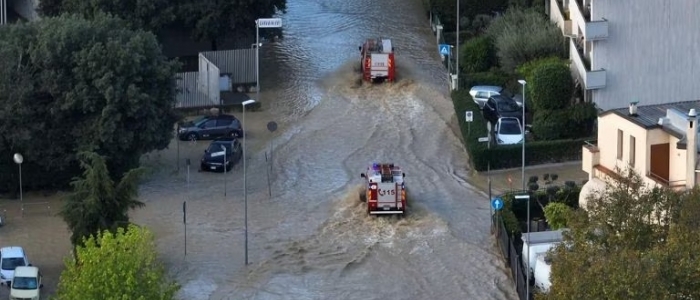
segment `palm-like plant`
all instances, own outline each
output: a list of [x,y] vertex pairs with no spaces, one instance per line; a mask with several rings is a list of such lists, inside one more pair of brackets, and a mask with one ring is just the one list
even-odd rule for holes
[[80,152],[78,156],[81,167],[84,171],[82,177],[76,177],[71,183],[73,190],[66,198],[62,209],[60,213],[72,232],[71,241],[74,246],[82,244],[83,239],[95,234],[104,230],[114,230],[129,223],[128,210],[146,205],[137,199],[138,191],[138,182],[144,172],[142,168],[133,169],[125,173],[117,183],[111,178],[104,157],[92,152]]

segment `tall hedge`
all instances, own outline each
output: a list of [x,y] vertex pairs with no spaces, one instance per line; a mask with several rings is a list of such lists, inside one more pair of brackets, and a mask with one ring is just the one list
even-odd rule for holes
[[493,67],[497,65],[497,59],[495,53],[495,49],[490,38],[486,36],[480,36],[468,40],[460,49],[460,58],[461,56],[460,66],[462,72],[471,73],[484,72],[488,71]]
[[533,69],[528,83],[535,111],[544,110],[556,110],[566,108],[570,104],[573,93],[574,85],[570,69],[566,66],[556,62],[552,63],[546,62],[537,66]]

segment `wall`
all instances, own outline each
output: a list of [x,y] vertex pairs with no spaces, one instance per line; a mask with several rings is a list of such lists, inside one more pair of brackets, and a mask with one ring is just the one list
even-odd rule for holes
[[670,144],[669,173],[669,179],[670,185],[685,185],[686,171],[686,150],[681,150],[677,149],[678,138],[671,136],[669,139]]
[[595,42],[592,57],[592,69],[604,68],[607,72],[607,87],[592,92],[593,99],[603,110],[624,107],[631,101],[639,101],[639,106],[644,105],[700,99],[700,89],[697,89],[697,78],[700,78],[700,61],[697,57],[697,53],[700,49],[700,0],[592,0],[591,15],[593,20],[604,18],[609,21],[609,39]]
[[[647,130],[613,113],[610,113],[598,119],[598,127],[606,130],[598,130],[598,147],[600,150],[600,165],[608,169],[615,171],[616,167],[623,169],[627,166],[630,158],[629,147],[629,139],[630,135],[634,136],[636,140],[635,153],[635,168],[640,175],[645,175],[648,169],[647,164],[648,149],[647,142]],[[618,129],[623,130],[623,141],[622,160],[617,160],[617,151]]]

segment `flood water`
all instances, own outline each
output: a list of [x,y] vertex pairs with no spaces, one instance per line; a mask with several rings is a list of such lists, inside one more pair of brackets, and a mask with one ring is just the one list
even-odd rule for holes
[[[228,174],[197,173],[197,163],[206,143],[181,143],[146,159],[149,165],[170,166],[189,157],[194,163],[188,176],[183,165],[178,172],[165,172],[144,185],[140,194],[148,206],[134,213],[135,220],[155,230],[167,266],[182,285],[181,299],[513,299],[517,298],[489,231],[489,201],[465,181],[468,176],[467,156],[455,130],[456,122],[447,84],[447,74],[440,61],[435,40],[419,0],[288,0],[288,13],[283,16],[285,39],[263,46],[261,68],[261,96],[266,112],[248,114],[247,191],[250,265],[244,263],[244,218],[243,169],[240,163]],[[360,175],[371,162],[393,162],[405,170],[411,212],[406,218],[370,217],[359,200]],[[391,38],[396,50],[398,83],[374,85],[360,83],[358,47],[366,38],[379,37]],[[280,129],[272,135],[263,127],[270,119],[280,123]],[[182,204],[187,200],[187,239],[182,218]],[[268,176],[269,140],[273,141],[272,165]]]

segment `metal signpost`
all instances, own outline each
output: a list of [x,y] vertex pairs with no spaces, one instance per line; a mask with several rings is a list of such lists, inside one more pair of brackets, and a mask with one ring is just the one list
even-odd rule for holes
[[256,100],[260,101],[260,98],[259,94],[260,90],[259,73],[259,64],[260,60],[259,51],[261,44],[259,38],[259,28],[282,28],[282,18],[264,18],[262,19],[258,19],[255,21],[256,25],[256,65],[255,69],[256,77]]
[[19,189],[20,193],[21,213],[21,217],[23,217],[24,209],[23,194],[22,173],[22,164],[24,160],[23,156],[19,153],[14,153],[13,158],[14,162],[19,166]]
[[522,105],[522,130],[521,128],[522,134],[522,188],[524,190],[526,190],[525,171],[525,112],[526,100],[525,91],[526,81],[524,80],[518,80],[518,81],[522,86],[522,92],[523,96]]
[[257,101],[251,99],[242,102],[242,116],[243,139],[243,162],[244,184],[244,208],[245,238],[245,264],[248,265],[248,220],[247,189],[246,152],[246,140],[247,140],[245,132],[245,113],[247,105],[252,104]]
[[[456,19],[456,49],[457,55],[455,56],[456,62],[456,68],[455,73],[458,79],[459,77],[459,57],[460,35],[460,0],[457,0],[456,10],[457,14]],[[459,90],[459,80],[456,81],[456,85],[454,88],[455,90]]]
[[[487,130],[488,134],[486,137],[482,137],[478,138],[478,142],[486,142],[487,144],[487,149],[490,150],[491,140],[491,126],[490,122],[487,122]],[[491,181],[490,166],[490,151],[489,154],[489,158],[487,161],[488,186],[488,196],[490,200],[492,197]]]
[[187,233],[186,210],[186,201],[183,201],[183,215],[184,233],[184,256],[188,255],[187,254]]
[[[530,241],[530,195],[526,194],[522,195],[515,195],[515,199],[518,200],[526,200],[527,202],[527,240]],[[526,282],[526,294],[529,300],[530,294],[529,290],[530,286],[530,257],[529,257],[531,254],[529,248],[528,250],[528,254],[526,266],[527,277]]]
[[467,122],[468,126],[468,132],[470,132],[471,121],[472,123],[473,121],[473,111],[466,111],[465,114],[465,121]]
[[[271,191],[270,176],[270,172],[272,168],[273,160],[273,140],[271,137],[270,142],[270,149],[269,166],[267,169],[268,189],[270,199],[271,197]],[[267,125],[267,128],[270,133],[274,133],[278,127],[277,123],[273,121],[269,121]]]

